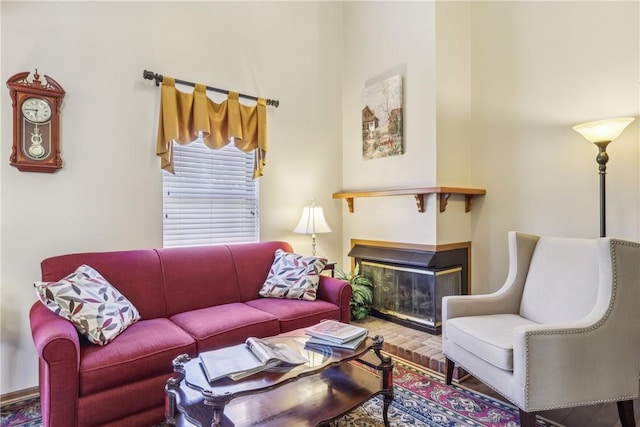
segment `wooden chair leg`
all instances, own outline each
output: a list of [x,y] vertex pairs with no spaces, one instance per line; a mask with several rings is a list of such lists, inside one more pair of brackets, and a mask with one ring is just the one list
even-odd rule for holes
[[520,426],[523,427],[535,427],[536,423],[536,413],[534,412],[527,412],[520,409],[519,412],[520,422]]
[[636,426],[634,413],[633,400],[628,400],[626,401],[618,401],[617,406],[620,420],[622,427],[634,427]]
[[446,368],[445,372],[446,376],[446,382],[447,386],[452,384],[452,380],[455,364],[456,363],[448,358],[446,358]]

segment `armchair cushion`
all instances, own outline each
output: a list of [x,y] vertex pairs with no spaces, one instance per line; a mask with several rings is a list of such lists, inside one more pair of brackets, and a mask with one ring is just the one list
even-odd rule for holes
[[598,266],[596,248],[596,239],[579,239],[541,236],[538,242],[531,259],[521,301],[520,315],[526,318],[542,324],[564,323],[577,321],[587,315],[593,309],[597,296],[598,287],[594,285],[598,277]]
[[448,338],[466,350],[489,363],[501,369],[509,371],[513,370],[513,330],[518,327],[523,326],[536,325],[536,323],[514,314],[497,314],[495,315],[460,317],[447,320],[447,334]]

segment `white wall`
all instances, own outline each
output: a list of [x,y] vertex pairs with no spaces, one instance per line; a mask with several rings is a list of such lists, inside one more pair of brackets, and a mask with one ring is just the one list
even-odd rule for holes
[[310,237],[292,233],[303,207],[313,197],[323,206],[334,233],[319,236],[319,253],[338,260],[341,255],[341,212],[330,196],[341,184],[341,106],[340,102],[341,12],[340,3],[252,2],[90,2],[1,2],[1,77],[3,82],[17,72],[38,70],[55,78],[65,89],[61,134],[64,168],[53,174],[22,173],[7,164],[11,148],[11,102],[6,89],[0,90],[1,118],[1,217],[0,240],[1,331],[0,394],[37,386],[37,359],[30,334],[28,312],[36,297],[31,283],[40,278],[39,262],[47,257],[70,252],[156,247],[161,245],[161,172],[154,152],[160,89],[141,77],[144,68],[179,78],[281,100],[279,109],[268,108],[269,146],[265,175],[261,180],[261,240],[288,239],[300,253],[310,253]]
[[[344,2],[344,55],[342,92],[343,98],[343,174],[342,189],[346,191],[423,187],[436,185],[436,92],[435,88],[436,70],[434,58],[435,52],[435,2]],[[344,202],[340,200],[343,216],[343,246],[346,258],[351,238],[416,243],[436,243],[435,214],[437,207],[434,196],[427,197],[425,214],[417,211],[415,199],[411,196],[393,196],[395,197],[359,198],[354,200],[354,213],[349,213]],[[395,74],[401,74],[404,79],[404,133],[405,155],[369,160],[362,160],[362,93],[365,86]]]
[[607,235],[639,241],[639,150],[640,146],[638,81],[640,66],[639,2],[472,2],[471,11],[471,134],[471,178],[474,184],[487,188],[487,194],[472,212],[474,289],[477,293],[496,289],[506,277],[506,232],[513,229],[540,234],[594,238],[599,236],[599,199],[596,157],[597,148],[571,129],[573,125],[603,118],[627,116],[636,117],[636,121],[607,148],[610,158],[607,168]]

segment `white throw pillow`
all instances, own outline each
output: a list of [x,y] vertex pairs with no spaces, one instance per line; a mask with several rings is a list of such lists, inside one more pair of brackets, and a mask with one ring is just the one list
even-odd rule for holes
[[124,296],[95,270],[89,266],[82,264],[75,272],[56,282],[45,282],[39,281],[34,283],[39,299],[42,303],[55,313],[72,322],[78,331],[92,343],[105,346],[128,327],[140,319],[139,312]]
[[263,297],[295,299],[307,300],[312,301],[316,299],[317,288],[319,283],[319,274],[327,264],[327,260],[323,258],[306,256],[291,253],[290,254],[278,248],[275,252],[275,258],[270,270],[267,278],[259,293]]

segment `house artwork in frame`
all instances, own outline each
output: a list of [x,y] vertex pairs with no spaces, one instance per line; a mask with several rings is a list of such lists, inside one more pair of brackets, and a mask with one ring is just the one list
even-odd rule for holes
[[362,127],[362,145],[363,159],[367,160],[403,154],[403,119],[402,96],[402,76],[397,75],[366,87],[363,92]]

